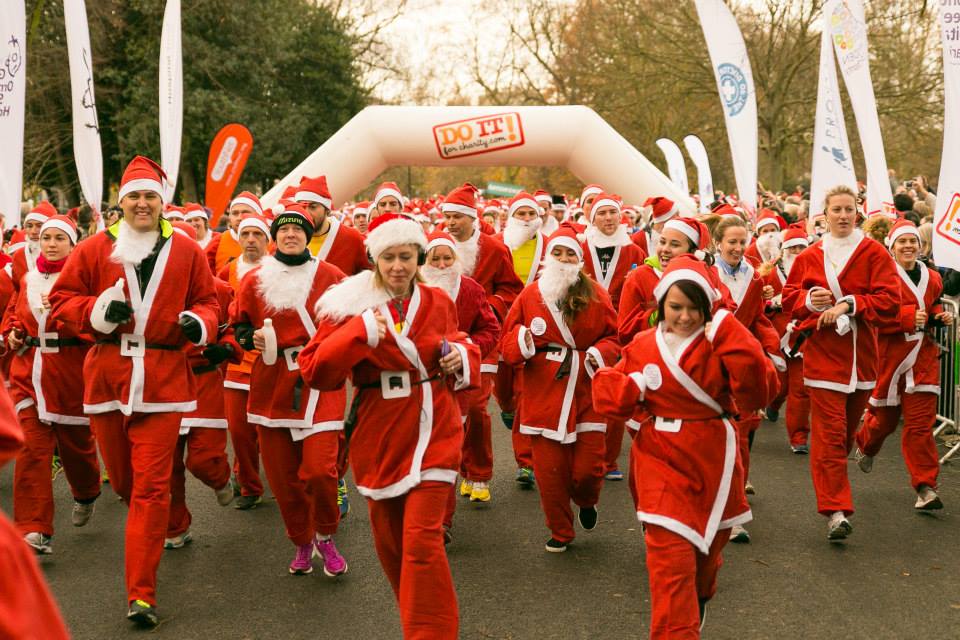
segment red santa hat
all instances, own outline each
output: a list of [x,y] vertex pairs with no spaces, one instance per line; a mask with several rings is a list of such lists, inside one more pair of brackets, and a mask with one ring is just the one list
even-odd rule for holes
[[270,227],[270,236],[275,242],[277,233],[281,227],[287,224],[295,224],[301,227],[306,235],[307,242],[309,242],[315,230],[312,218],[303,206],[298,204],[292,204],[285,207],[284,211],[273,220]]
[[175,232],[183,235],[194,241],[197,240],[195,228],[188,223],[180,220],[176,220],[171,223]]
[[167,204],[164,209],[164,218],[170,221],[176,220],[183,221],[185,217],[185,209],[181,207],[171,204]]
[[50,218],[58,215],[57,209],[48,201],[44,200],[36,205],[27,215],[24,219],[23,224],[32,221],[41,223],[41,225],[47,221]]
[[483,213],[492,212],[499,212],[503,207],[501,201],[497,199],[493,199],[486,201],[486,202],[483,208]]
[[602,207],[614,207],[619,215],[622,211],[622,204],[619,199],[612,195],[601,191],[597,195],[591,205],[588,215],[589,222],[592,222],[596,211]]
[[703,262],[689,255],[682,255],[670,260],[653,292],[659,303],[673,285],[680,281],[688,281],[692,282],[701,288],[712,305],[720,299],[720,293],[714,285],[713,280],[708,271],[709,267]]
[[163,183],[167,178],[162,168],[151,159],[138,155],[128,164],[123,174],[118,195],[118,202],[131,192],[142,191],[152,191],[163,197]]
[[258,197],[249,191],[243,191],[231,200],[228,210],[233,208],[236,205],[245,205],[254,210],[258,214],[263,215],[264,211],[260,201]]
[[789,227],[784,234],[781,246],[784,250],[791,247],[798,246],[809,247],[809,239],[802,223],[798,223]]
[[546,191],[542,189],[538,189],[533,193],[533,198],[538,204],[542,208],[546,210],[551,208],[552,202],[552,198],[551,194]]
[[545,251],[545,255],[549,256],[555,247],[562,246],[574,251],[582,263],[583,259],[583,251],[582,246],[578,240],[575,229],[567,225],[563,225],[549,237]]
[[186,222],[196,218],[202,218],[205,220],[209,221],[209,216],[203,206],[197,203],[191,203],[187,202],[184,207],[184,218]]
[[709,232],[704,224],[695,219],[686,217],[669,220],[664,226],[664,230],[671,229],[681,233],[691,240],[698,250],[705,250],[708,245],[709,239]]
[[888,233],[886,240],[886,247],[892,247],[896,239],[904,235],[915,235],[922,243],[918,229],[914,223],[906,219],[901,219],[896,222]]
[[448,193],[440,207],[441,212],[460,213],[468,216],[472,218],[477,218],[477,206],[476,202],[477,188],[468,182]]
[[395,182],[385,182],[380,185],[375,193],[374,197],[368,210],[376,209],[377,206],[380,200],[385,197],[391,196],[395,197],[402,207],[404,200],[403,195]]
[[742,220],[744,218],[733,207],[725,203],[721,203],[712,210],[712,213],[718,215],[722,217],[726,217],[730,216],[735,217]]
[[359,215],[368,215],[368,211],[370,206],[370,201],[359,201],[354,207],[351,213],[351,218],[355,219]]
[[671,200],[662,196],[658,196],[648,200],[649,204],[652,208],[652,213],[651,222],[658,224],[666,222],[680,213],[679,207]]
[[533,198],[535,197],[525,191],[520,191],[511,198],[508,205],[508,217],[512,217],[518,208],[523,207],[529,207],[539,214],[540,204]]
[[269,222],[264,218],[255,214],[244,214],[241,219],[237,229],[238,237],[245,228],[253,228],[262,232],[266,238],[270,238],[271,235]]
[[313,202],[321,204],[329,210],[332,210],[332,197],[327,185],[326,177],[322,175],[315,178],[302,177],[299,186],[292,197],[292,199],[298,202]]
[[778,230],[782,230],[786,225],[782,223],[782,219],[772,210],[764,208],[765,209],[760,209],[755,226],[755,228],[758,233],[764,227],[773,225],[777,227]]
[[598,195],[604,192],[604,190],[602,186],[598,184],[587,184],[582,191],[578,201],[581,206],[584,204],[585,199],[593,195]]
[[428,240],[426,251],[428,252],[434,248],[440,246],[445,246],[450,248],[454,252],[455,256],[457,252],[456,245],[452,236],[446,232],[440,231],[435,231],[427,236]]
[[375,259],[384,251],[393,246],[412,244],[419,245],[425,252],[428,243],[426,235],[421,224],[404,215],[394,213],[378,215],[369,225],[365,244],[370,255]]
[[55,214],[43,222],[40,230],[41,234],[46,230],[51,229],[56,229],[65,233],[70,239],[72,244],[76,244],[78,240],[78,233],[76,223],[70,217],[63,215]]

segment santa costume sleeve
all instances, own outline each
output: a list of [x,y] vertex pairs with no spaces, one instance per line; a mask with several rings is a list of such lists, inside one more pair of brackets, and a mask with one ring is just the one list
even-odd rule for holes
[[732,314],[725,310],[721,310],[714,315],[706,332],[707,340],[711,342],[713,354],[719,358],[728,375],[728,383],[740,411],[744,414],[766,407],[779,391],[779,379],[773,364],[765,355],[759,342]]
[[[478,297],[473,303],[477,310],[469,331],[470,338],[480,349],[481,357],[485,357],[495,349],[500,338],[501,325],[488,302],[481,286],[477,283],[475,287],[470,285],[468,290],[461,287],[460,295],[470,295]],[[463,282],[468,282],[467,278],[463,277]]]
[[529,348],[526,343],[527,335],[531,336],[535,344],[537,339],[526,325],[527,321],[524,312],[525,292],[519,296],[510,309],[504,324],[500,345],[503,360],[510,366],[518,366],[535,355],[535,348]]
[[377,322],[373,309],[369,309],[340,323],[322,319],[318,321],[317,332],[298,356],[298,362],[303,380],[309,387],[324,391],[336,390],[342,387],[356,365],[365,359],[380,342]]

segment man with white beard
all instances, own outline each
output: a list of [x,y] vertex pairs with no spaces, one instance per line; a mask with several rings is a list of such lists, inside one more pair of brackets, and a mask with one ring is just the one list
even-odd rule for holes
[[[443,232],[435,232],[429,236],[425,263],[421,268],[421,273],[428,285],[444,290],[456,304],[460,330],[468,334],[473,343],[477,345],[483,359],[495,353],[500,335],[500,324],[487,301],[484,289],[478,282],[462,273],[462,266],[457,257],[455,239]],[[492,387],[490,376],[485,376],[484,387],[479,390],[457,394],[465,429],[462,451],[460,495],[470,498],[471,502],[490,502],[489,484],[493,470],[493,459],[490,420],[486,407]],[[449,542],[453,514],[455,506],[456,486],[451,484],[451,495],[444,520],[445,536]]]
[[772,323],[781,337],[781,343],[787,363],[787,373],[780,373],[781,392],[766,410],[766,418],[772,422],[778,420],[780,408],[786,400],[786,424],[791,450],[800,456],[809,452],[808,441],[810,413],[810,403],[807,390],[803,383],[803,366],[802,353],[790,358],[786,348],[795,346],[795,336],[790,330],[790,317],[782,308],[781,299],[782,289],[787,280],[796,257],[810,245],[803,222],[790,226],[784,234],[779,259],[776,263],[764,265],[760,268],[764,284],[764,296],[767,300],[767,312]]
[[[554,216],[552,212],[553,200],[551,194],[539,188],[533,195],[532,199],[538,204],[538,214],[542,221],[542,230],[545,236],[549,236],[559,228],[559,224]],[[512,216],[508,213],[508,221]],[[514,198],[520,195],[519,192]]]
[[[767,209],[761,209],[758,213],[755,228],[756,240],[744,251],[744,258],[748,259],[755,268],[764,262],[774,262],[776,258],[769,260],[762,255],[761,249],[765,250],[770,256],[774,245],[779,243],[779,237],[785,225],[774,211]],[[774,240],[764,238],[769,235],[776,235]]]
[[542,231],[543,221],[540,216],[538,202],[526,192],[521,191],[509,201],[507,222],[502,234],[502,240],[511,251],[513,268],[519,278],[525,285],[529,285],[536,279],[545,256],[546,236]]

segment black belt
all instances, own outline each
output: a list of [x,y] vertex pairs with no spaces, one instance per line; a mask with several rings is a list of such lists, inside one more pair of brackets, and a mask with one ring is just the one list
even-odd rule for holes
[[560,353],[566,350],[568,351],[561,362],[555,375],[555,380],[561,380],[566,377],[571,373],[573,353],[578,350],[567,347],[550,345],[535,348],[535,353]]
[[26,336],[23,342],[25,346],[32,347],[57,348],[62,347],[69,347],[84,346],[88,343],[78,338],[62,338],[56,339],[48,338],[41,340],[40,338],[32,336]]
[[[377,382],[356,385],[356,391],[346,418],[344,424],[344,429],[345,439],[348,445],[356,424],[357,414],[361,398],[362,391],[380,388],[381,384]],[[411,386],[415,386],[425,384],[442,378],[439,373],[434,376],[411,382]]]
[[209,364],[207,365],[198,366],[192,368],[192,373],[197,375],[214,372],[218,369],[218,365],[214,364]]
[[[151,343],[147,343],[143,346],[148,349],[164,350],[169,351],[182,351],[182,346],[163,344]],[[120,347],[120,340],[98,339],[95,343],[99,345],[104,344],[110,344]]]

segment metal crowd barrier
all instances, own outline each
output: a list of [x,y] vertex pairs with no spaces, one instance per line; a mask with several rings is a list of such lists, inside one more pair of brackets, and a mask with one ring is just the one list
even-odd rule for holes
[[941,393],[939,397],[934,437],[949,433],[954,434],[957,439],[955,443],[946,445],[950,448],[939,460],[942,465],[960,451],[960,431],[958,427],[960,402],[958,402],[960,375],[960,348],[958,348],[958,331],[957,326],[960,319],[960,307],[956,299],[944,298],[941,300],[944,310],[952,313],[955,320],[951,326],[937,328],[934,334],[941,352],[940,365],[940,379]]

